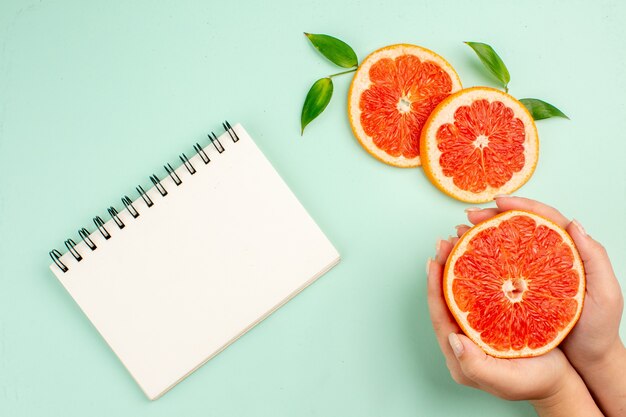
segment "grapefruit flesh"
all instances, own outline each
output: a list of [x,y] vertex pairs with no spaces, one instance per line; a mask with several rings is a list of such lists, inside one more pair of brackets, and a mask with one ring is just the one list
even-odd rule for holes
[[514,210],[505,212],[475,226],[463,235],[452,250],[444,271],[444,297],[452,314],[466,335],[491,356],[506,358],[528,357],[544,354],[558,345],[575,325],[582,311],[585,283],[583,264],[571,238],[562,228],[541,216],[523,211]]
[[476,87],[463,90],[447,98],[435,108],[422,131],[421,144],[422,163],[426,174],[433,184],[447,194],[462,201],[477,203],[491,201],[495,195],[511,193],[526,183],[533,173],[537,163],[539,142],[534,120],[523,104],[511,96],[501,91],[486,87]]
[[359,142],[371,155],[388,164],[401,167],[415,167],[420,165],[420,148],[419,143],[422,128],[433,109],[443,100],[451,94],[461,89],[460,79],[449,63],[433,52],[415,45],[401,44],[386,47],[373,52],[362,62],[353,79],[349,93],[348,112],[352,129]]

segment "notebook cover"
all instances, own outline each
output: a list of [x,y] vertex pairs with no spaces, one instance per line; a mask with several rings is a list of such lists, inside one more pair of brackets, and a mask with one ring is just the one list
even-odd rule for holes
[[103,225],[111,237],[107,240],[97,228],[89,237],[98,248],[91,250],[83,240],[74,248],[84,258],[78,262],[69,251],[59,259],[69,269],[64,273],[53,263],[51,269],[103,337],[150,399],[156,399],[311,283],[339,261],[339,254],[258,148],[241,125],[235,125],[234,131],[239,139],[236,144],[226,132],[219,139],[225,150],[220,154],[212,144],[203,149],[211,161],[206,165],[198,153],[189,161],[196,172],[192,175],[184,164],[174,171],[181,185],[168,175],[160,181],[168,195],[162,196],[155,186],[146,195],[154,202],[150,208],[141,197],[132,202],[139,216],[135,219],[128,210],[120,210],[119,218],[125,226],[121,229],[112,218]]

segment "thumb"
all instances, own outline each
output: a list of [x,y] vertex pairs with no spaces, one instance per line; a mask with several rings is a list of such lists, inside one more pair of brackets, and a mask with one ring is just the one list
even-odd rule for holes
[[464,335],[451,333],[448,338],[453,351],[465,376],[480,385],[487,387],[496,387],[504,374],[505,378],[508,370],[503,369],[503,362],[489,356],[472,341]]
[[619,285],[616,278],[609,258],[607,252],[603,246],[588,235],[577,220],[572,220],[568,225],[566,230],[572,238],[579,252],[584,265],[587,284],[587,291],[591,296],[600,298],[611,297],[616,290],[619,295]]

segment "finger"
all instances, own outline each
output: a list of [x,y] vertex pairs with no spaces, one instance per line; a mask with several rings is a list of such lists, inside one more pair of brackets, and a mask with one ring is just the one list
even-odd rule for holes
[[461,330],[449,310],[444,298],[443,289],[443,274],[446,260],[454,245],[449,241],[439,239],[437,246],[435,260],[431,260],[427,263],[428,283],[427,287],[428,291],[428,302],[430,315],[438,338],[442,340],[442,349],[446,345],[445,340],[450,331]]
[[462,224],[455,226],[455,227],[457,234],[457,236],[460,237],[470,229],[470,226],[463,224]]
[[428,274],[428,282],[427,286],[429,311],[433,325],[438,337],[445,338],[451,332],[460,330],[456,322],[449,311],[444,299],[443,293],[442,282],[443,266],[436,261],[431,261],[427,264]]
[[442,282],[443,266],[437,262],[430,260],[427,264],[428,278],[428,304],[432,325],[440,348],[446,360],[446,364],[454,380],[458,383],[466,385],[475,386],[471,381],[465,378],[450,346],[447,341],[447,335],[452,332],[456,333],[461,331],[458,325],[450,313],[443,297]]
[[531,199],[521,197],[507,196],[499,196],[495,198],[496,204],[500,211],[513,210],[515,209],[529,211],[542,216],[554,222],[564,229],[570,221],[556,209],[552,207]]
[[452,333],[448,335],[448,342],[457,360],[464,375],[469,379],[480,385],[484,383],[488,376],[487,374],[492,371],[494,358],[487,355],[473,342],[464,335],[460,334]]
[[479,388],[477,384],[473,381],[467,378],[463,373],[458,362],[454,356],[455,355],[451,355],[451,359],[446,360],[446,365],[449,371],[451,376],[456,383],[459,384],[475,388]]
[[499,359],[489,356],[464,334],[449,334],[449,343],[461,370],[463,374],[471,383],[466,385],[474,386],[498,396],[505,398],[518,399],[513,392],[527,377],[523,377],[519,385],[517,381],[520,370],[516,370],[516,362],[504,359]]
[[566,229],[574,241],[584,264],[586,279],[587,277],[587,293],[600,301],[606,299],[607,301],[613,297],[621,294],[618,282],[613,270],[608,254],[603,246],[588,235],[578,221],[574,220],[568,224]]
[[448,240],[440,239],[437,243],[435,261],[441,265],[445,265],[447,259],[450,253],[453,248],[453,244]]
[[500,213],[500,210],[497,208],[487,208],[483,209],[477,208],[470,208],[465,210],[469,221],[475,225],[488,219]]

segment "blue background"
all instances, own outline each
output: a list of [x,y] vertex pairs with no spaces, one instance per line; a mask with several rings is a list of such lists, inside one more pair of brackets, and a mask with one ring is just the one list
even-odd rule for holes
[[[361,59],[374,50],[393,43],[416,43],[442,54],[457,70],[465,86],[495,85],[463,40],[480,41],[493,45],[511,71],[510,93],[519,98],[538,97],[555,104],[572,118],[538,121],[541,144],[539,165],[531,181],[516,194],[548,202],[579,221],[607,247],[622,285],[626,285],[625,234],[626,193],[625,136],[626,59],[623,46],[626,3],[617,1],[582,2],[324,1],[223,2],[207,1],[2,1],[0,8],[0,416],[169,416],[174,415],[267,416],[529,416],[533,411],[526,403],[509,403],[455,384],[450,378],[430,327],[425,296],[425,261],[434,254],[435,239],[453,233],[453,226],[464,221],[464,205],[435,190],[419,169],[396,169],[372,159],[353,138],[345,112],[350,75],[336,78],[334,97],[326,111],[299,136],[300,105],[314,80],[339,71],[313,49],[301,32],[328,33],[350,43]],[[125,194],[133,195],[135,184],[149,185],[148,175],[188,151],[211,130],[218,131],[221,120],[241,121],[344,257],[340,265],[158,401],[150,403],[48,269],[48,251],[71,236]]]

